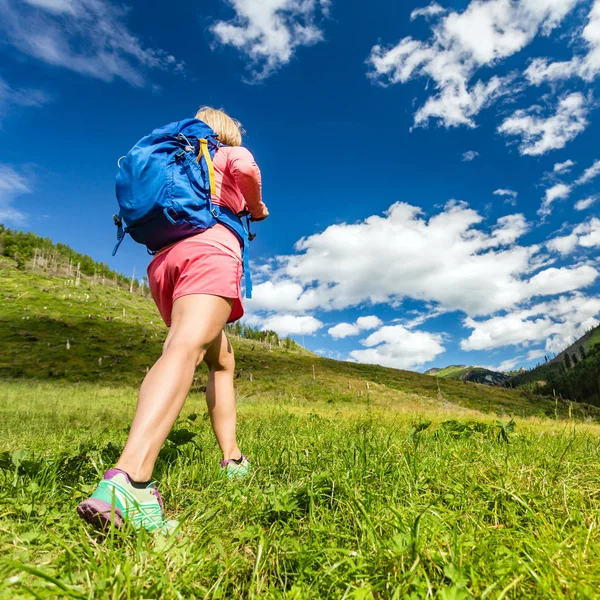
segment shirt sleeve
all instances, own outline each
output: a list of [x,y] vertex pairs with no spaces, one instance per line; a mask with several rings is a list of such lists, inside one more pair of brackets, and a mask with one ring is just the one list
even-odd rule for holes
[[259,219],[263,217],[268,213],[265,205],[262,201],[262,190],[261,173],[251,153],[246,149],[242,147],[236,147],[229,153],[228,160],[228,167],[245,201],[247,209],[253,218]]

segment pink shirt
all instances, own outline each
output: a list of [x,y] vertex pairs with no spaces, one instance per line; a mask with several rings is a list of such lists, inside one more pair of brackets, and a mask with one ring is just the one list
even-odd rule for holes
[[[235,213],[248,210],[253,217],[258,219],[266,215],[266,205],[262,202],[261,181],[261,173],[251,153],[245,147],[236,147],[222,146],[216,150],[213,160],[215,176],[215,193],[211,199],[214,204],[227,207]],[[209,244],[233,255],[241,261],[241,249],[237,237],[225,226],[218,224],[213,227],[199,234],[186,239],[185,242],[199,242]],[[159,254],[166,250],[169,246],[160,250]]]

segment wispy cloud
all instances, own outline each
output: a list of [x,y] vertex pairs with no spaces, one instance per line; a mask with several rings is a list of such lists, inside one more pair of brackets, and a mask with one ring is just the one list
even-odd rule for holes
[[436,2],[431,2],[430,4],[424,7],[415,9],[412,11],[410,17],[411,21],[419,17],[427,19],[433,18],[441,15],[447,12],[447,10]]
[[576,163],[570,159],[563,162],[555,163],[553,167],[553,172],[557,174],[564,174],[570,172],[572,168]]
[[462,156],[462,160],[468,162],[473,161],[478,155],[479,157],[479,152],[471,150],[464,152]]
[[15,200],[21,196],[32,192],[28,178],[12,166],[4,164],[0,164],[0,222],[11,225],[23,225],[26,221],[26,217],[25,213],[15,206]]
[[147,47],[128,29],[125,23],[127,9],[103,0],[0,0],[0,30],[5,40],[21,52],[53,66],[61,67],[108,82],[118,77],[135,86],[145,85],[145,71],[152,69],[180,71],[183,65],[164,50]]
[[50,95],[42,91],[37,89],[19,88],[11,87],[5,80],[0,77],[0,124],[3,117],[14,107],[38,107],[43,105],[51,100]]
[[582,185],[587,183],[591,181],[600,175],[600,160],[596,160],[589,168],[587,168],[584,172],[575,182],[576,185]]

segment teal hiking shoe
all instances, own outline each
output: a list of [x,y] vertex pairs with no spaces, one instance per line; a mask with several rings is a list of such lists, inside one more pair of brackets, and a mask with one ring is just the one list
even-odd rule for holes
[[242,455],[239,459],[235,460],[233,459],[223,460],[220,462],[221,472],[224,476],[231,480],[238,480],[246,478],[249,474],[250,468],[250,462],[246,456]]
[[80,517],[98,529],[104,529],[112,524],[119,529],[125,522],[130,524],[137,530],[142,528],[150,532],[157,531],[168,533],[176,528],[177,521],[164,521],[164,510],[162,498],[154,482],[141,489],[134,487],[128,474],[120,469],[113,468],[107,471],[92,496],[77,507],[77,511]]

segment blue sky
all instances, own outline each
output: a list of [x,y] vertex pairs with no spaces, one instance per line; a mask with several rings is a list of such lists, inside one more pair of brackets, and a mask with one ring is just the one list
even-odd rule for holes
[[247,322],[294,336],[326,356],[418,370],[457,363],[502,367],[529,366],[554,353],[598,323],[600,312],[598,250],[600,246],[600,173],[598,83],[600,72],[600,1],[544,0],[426,3],[363,2],[327,0],[240,0],[172,3],[131,1],[126,8],[109,0],[0,0],[0,137],[0,221],[65,243],[123,272],[142,271],[149,260],[144,249],[127,240],[112,259],[115,162],[141,137],[159,125],[193,115],[199,105],[221,106],[245,124],[245,141],[263,171],[264,198],[271,212],[252,247],[256,297],[247,304]]

